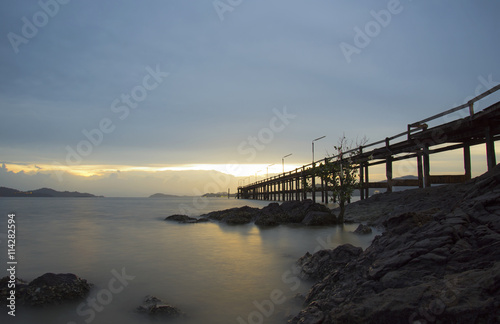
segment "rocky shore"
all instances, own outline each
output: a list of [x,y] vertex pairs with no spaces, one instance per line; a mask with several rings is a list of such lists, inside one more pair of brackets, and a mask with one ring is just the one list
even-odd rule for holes
[[364,251],[351,245],[342,245],[333,250],[323,250],[312,255],[308,253],[297,262],[302,269],[302,276],[316,281],[306,297],[303,310],[288,322],[292,324],[335,323],[500,323],[500,165],[493,170],[464,184],[411,190],[396,193],[375,195],[369,199],[348,205],[345,219],[352,222],[366,222],[371,225],[383,227],[385,231],[374,239],[371,245]]
[[300,224],[312,226],[328,225],[337,224],[337,219],[334,213],[328,208],[321,204],[315,203],[311,200],[303,201],[288,201],[281,204],[277,203],[271,203],[267,206],[262,208],[254,208],[246,206],[211,212],[195,218],[184,215],[173,215],[169,216],[164,220],[171,221],[176,221],[182,223],[194,223],[210,221],[216,221],[231,225],[238,225],[252,223],[259,226],[275,226],[285,224]]

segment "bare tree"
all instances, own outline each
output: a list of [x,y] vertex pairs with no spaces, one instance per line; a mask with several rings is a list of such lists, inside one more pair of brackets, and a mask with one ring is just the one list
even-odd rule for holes
[[359,179],[358,175],[359,167],[353,158],[360,153],[361,146],[368,142],[366,138],[356,141],[356,144],[349,140],[343,135],[339,140],[337,145],[334,146],[334,155],[327,159],[325,164],[321,165],[318,171],[320,176],[326,181],[328,187],[332,187],[332,201],[338,202],[340,208],[340,212],[338,216],[338,222],[343,224],[346,204],[349,202],[354,190],[359,188]]

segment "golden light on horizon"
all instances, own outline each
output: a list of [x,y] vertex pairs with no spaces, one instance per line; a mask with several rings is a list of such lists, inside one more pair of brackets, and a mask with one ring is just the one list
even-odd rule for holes
[[[70,166],[59,164],[41,164],[5,163],[7,170],[16,173],[23,172],[28,174],[41,173],[52,173],[63,172],[78,176],[87,177],[97,176],[98,177],[117,172],[149,172],[154,173],[168,171],[215,171],[220,172],[238,177],[254,177],[263,178],[268,175],[282,173],[282,165],[256,164],[185,164],[162,166],[158,165],[142,166],[120,165],[82,165]],[[301,167],[301,165],[294,165],[288,164],[285,169],[286,172]]]

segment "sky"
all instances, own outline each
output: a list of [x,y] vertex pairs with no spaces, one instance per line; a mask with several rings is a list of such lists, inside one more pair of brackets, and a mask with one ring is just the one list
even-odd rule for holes
[[[457,106],[500,82],[500,20],[500,2],[483,0],[401,1],[206,0],[174,1],[150,0],[146,1],[116,0],[89,1],[67,0],[27,0],[0,2],[0,185],[27,191],[46,186],[59,190],[84,191],[107,196],[147,196],[157,192],[190,195],[211,191],[235,191],[237,186],[282,171],[284,155],[286,171],[312,162],[312,140],[326,136],[315,142],[315,160],[333,154],[333,147],[343,135],[354,141],[365,137],[372,142],[403,132],[408,124]],[[460,153],[435,157],[431,173],[464,173]],[[484,147],[473,149],[475,173],[485,170]],[[499,100],[499,95],[478,104],[479,109]],[[402,165],[399,173],[412,173],[412,168]]]

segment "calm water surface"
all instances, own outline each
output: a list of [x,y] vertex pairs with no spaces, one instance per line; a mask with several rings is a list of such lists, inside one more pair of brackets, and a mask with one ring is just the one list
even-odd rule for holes
[[263,207],[269,202],[229,199],[181,197],[172,199],[120,198],[84,199],[80,198],[0,198],[1,221],[0,230],[0,263],[5,266],[7,261],[7,214],[15,211],[17,224],[16,252],[17,260],[17,277],[29,281],[47,272],[62,273],[74,273],[94,284],[88,300],[40,309],[17,308],[15,319],[6,315],[7,308],[0,313],[0,323],[104,323],[143,324],[160,322],[134,311],[146,295],[154,295],[183,310],[190,317],[174,323],[286,323],[285,317],[296,314],[300,306],[292,299],[296,294],[306,292],[312,283],[297,279],[293,271],[295,261],[308,251],[312,252],[321,248],[333,248],[341,244],[348,243],[366,248],[375,235],[360,236],[350,233],[357,225],[322,227],[282,226],[263,229],[253,225],[231,226],[216,223],[180,224],[163,221],[166,216],[184,211],[193,216],[216,210],[242,206]]

